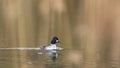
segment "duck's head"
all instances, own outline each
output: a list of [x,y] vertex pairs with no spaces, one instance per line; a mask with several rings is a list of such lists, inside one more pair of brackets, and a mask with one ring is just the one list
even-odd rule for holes
[[56,37],[53,37],[52,41],[51,39],[51,44],[55,44],[60,42],[58,38],[59,37],[54,36]]

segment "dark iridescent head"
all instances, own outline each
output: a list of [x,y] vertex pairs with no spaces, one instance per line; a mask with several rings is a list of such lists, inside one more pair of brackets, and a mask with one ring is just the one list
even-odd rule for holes
[[55,38],[54,36],[51,42],[51,44],[55,44],[60,42],[59,41],[58,37],[55,36]]

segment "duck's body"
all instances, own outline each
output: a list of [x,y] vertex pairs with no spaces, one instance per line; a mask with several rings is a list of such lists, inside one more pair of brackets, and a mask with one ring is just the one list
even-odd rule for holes
[[53,37],[53,38],[50,44],[43,46],[42,48],[46,53],[47,55],[52,57],[53,60],[57,58],[58,56],[57,50],[58,51],[60,51],[64,49],[62,48],[57,46],[56,43],[59,43],[59,39],[57,37]]
[[59,50],[63,50],[63,48],[59,47],[58,48],[56,44],[51,44],[47,46],[46,45],[44,49],[47,51],[51,51],[55,52]]

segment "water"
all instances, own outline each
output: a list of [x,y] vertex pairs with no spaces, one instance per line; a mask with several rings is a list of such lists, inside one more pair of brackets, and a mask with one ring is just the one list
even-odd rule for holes
[[63,66],[60,58],[62,57],[60,55],[59,57],[56,61],[52,61],[51,59],[52,58],[48,56],[43,54],[41,55],[42,54],[38,54],[38,51],[30,50],[32,51],[28,50],[30,51],[26,50],[21,51],[15,50],[1,50],[0,53],[0,68],[63,68]]
[[[81,55],[80,50],[69,50],[61,51],[59,57],[56,61],[52,61],[47,55],[41,54],[43,55],[39,54],[38,55],[38,51],[32,50],[21,50],[23,51],[17,50],[1,50],[0,53],[0,68],[85,68],[89,66],[85,66],[83,65],[87,64],[91,67],[88,68],[118,68],[120,67],[120,65],[119,61],[111,60],[107,60],[107,62],[102,62],[94,61],[96,62],[91,61],[87,62],[83,62],[86,60],[83,60],[83,56]],[[93,64],[93,67],[92,66]]]

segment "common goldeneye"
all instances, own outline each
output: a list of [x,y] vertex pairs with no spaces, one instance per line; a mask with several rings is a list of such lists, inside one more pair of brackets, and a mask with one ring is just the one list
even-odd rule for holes
[[64,49],[62,48],[57,46],[56,43],[60,43],[59,39],[57,38],[59,37],[54,36],[56,37],[52,37],[54,38],[52,39],[50,44],[44,46],[43,45],[41,49],[43,49],[46,53],[48,56],[52,57],[52,60],[55,60],[58,56],[58,51],[60,51]]

